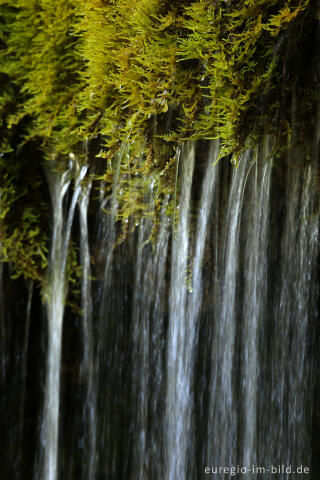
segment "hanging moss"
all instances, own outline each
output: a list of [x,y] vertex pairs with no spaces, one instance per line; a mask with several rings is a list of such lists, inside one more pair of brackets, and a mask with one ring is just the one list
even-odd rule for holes
[[[318,17],[316,2],[305,0],[242,0],[235,2],[212,0],[193,1],[141,0],[134,2],[127,0],[7,0],[0,0],[1,15],[0,26],[0,114],[1,152],[0,163],[1,185],[1,239],[4,259],[15,262],[17,273],[40,279],[45,269],[49,231],[49,213],[46,182],[41,168],[53,159],[63,166],[70,152],[96,165],[106,183],[106,195],[110,195],[118,158],[120,157],[119,208],[118,218],[123,226],[123,236],[143,217],[152,217],[155,225],[164,199],[174,195],[176,153],[184,141],[217,138],[221,140],[221,156],[230,155],[236,164],[242,149],[256,142],[267,132],[276,136],[279,155],[284,151],[294,129],[296,141],[308,143],[308,133],[312,128],[319,81],[313,70],[319,56],[315,46]],[[97,158],[85,158],[82,147],[84,139],[101,145]],[[152,212],[148,203],[152,187],[154,201]],[[169,202],[167,211],[172,213],[173,205]]]

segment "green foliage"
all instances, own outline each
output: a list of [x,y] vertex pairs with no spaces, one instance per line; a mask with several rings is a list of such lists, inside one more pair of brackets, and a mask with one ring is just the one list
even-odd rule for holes
[[222,141],[221,155],[239,151],[243,146],[250,131],[246,126],[255,126],[253,107],[262,95],[273,90],[280,80],[276,50],[290,24],[306,10],[309,1],[259,1],[219,2],[208,0],[192,2],[179,2],[180,8],[171,2],[149,0],[110,2],[92,0],[84,3],[82,9],[83,20],[80,28],[83,35],[83,55],[88,61],[88,66],[84,74],[87,85],[83,93],[82,101],[83,109],[91,108],[90,122],[99,119],[98,131],[107,137],[109,146],[130,141],[137,142],[138,149],[150,126],[150,117],[173,114],[177,120],[168,126],[174,130],[166,139],[181,141],[187,137],[192,139],[219,137]]
[[[82,145],[85,138],[99,144],[100,151],[96,159],[85,159],[98,164],[106,185],[106,195],[111,195],[115,177],[119,175],[119,187],[116,193],[119,202],[118,217],[123,226],[123,236],[143,217],[153,217],[155,228],[165,199],[172,198],[167,207],[168,215],[174,212],[176,158],[182,142],[189,139],[221,138],[221,156],[231,155],[236,164],[240,153],[249,142],[254,143],[267,131],[276,135],[280,152],[294,128],[298,130],[297,112],[309,119],[317,97],[318,83],[310,73],[314,56],[311,45],[312,31],[317,20],[316,6],[307,0],[240,0],[236,2],[215,0],[136,0],[0,0],[0,119],[1,153],[0,161],[2,217],[1,240],[5,257],[16,264],[17,271],[31,277],[40,278],[45,267],[48,217],[48,201],[42,167],[48,168],[52,159],[64,166],[69,153],[84,157]],[[301,136],[306,136],[309,123],[304,120],[306,127],[301,129]],[[150,206],[151,189],[153,202]]]
[[30,201],[27,191],[22,188],[17,189],[17,184],[14,179],[5,174],[1,179],[0,188],[0,257],[1,261],[8,261],[13,263],[15,267],[15,277],[22,275],[27,278],[42,280],[47,264],[47,233],[45,228],[43,215],[46,210],[46,205],[39,205],[34,199],[32,204],[25,203]]
[[1,145],[0,170],[1,220],[1,260],[13,262],[17,276],[22,275],[36,279],[43,279],[47,265],[47,253],[49,230],[49,201],[43,168],[50,168],[46,161],[56,157],[63,157],[79,144],[80,139],[76,132],[79,119],[76,102],[76,96],[81,87],[80,74],[83,61],[75,48],[78,40],[73,31],[73,23],[75,19],[74,7],[71,1],[50,2],[45,0],[12,0],[7,2],[2,0],[0,4],[1,11],[0,34],[0,76],[1,80],[0,103],[1,119],[0,123]]
[[191,112],[198,108],[198,115],[193,115],[192,123],[186,130],[190,133],[192,138],[220,138],[222,142],[220,156],[232,153],[237,158],[249,136],[255,136],[257,123],[257,102],[264,94],[273,90],[279,82],[279,73],[277,69],[278,59],[276,53],[278,37],[288,26],[308,5],[308,0],[303,2],[288,1],[286,2],[241,0],[234,6],[230,3],[205,1],[195,2],[186,9],[186,16],[183,23],[190,32],[186,38],[180,40],[180,61],[201,58],[201,70],[197,73],[198,87],[203,89],[206,100],[205,105],[193,105]]
[[39,137],[46,147],[45,153],[49,154],[53,150],[56,155],[60,153],[68,153],[79,140],[76,136],[75,127],[78,121],[76,99],[77,91],[81,88],[80,77],[82,59],[76,50],[77,39],[73,31],[73,24],[75,17],[73,4],[68,0],[63,0],[56,2],[45,0],[13,0],[9,3],[15,9],[15,13],[11,19],[9,34],[5,51],[2,58],[2,70],[20,90],[24,100],[17,107],[16,111],[9,116],[7,123],[10,130],[27,116],[32,120],[28,123],[25,141]]

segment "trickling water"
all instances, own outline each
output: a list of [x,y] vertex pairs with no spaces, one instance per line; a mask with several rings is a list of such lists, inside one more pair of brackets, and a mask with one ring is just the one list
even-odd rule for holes
[[[198,216],[195,255],[192,272],[192,289],[190,293],[194,293],[189,298],[187,314],[189,318],[188,323],[188,327],[192,329],[192,323],[196,324],[197,317],[201,304],[202,274],[202,262],[204,253],[204,249],[207,238],[207,233],[211,210],[214,197],[214,193],[218,188],[219,174],[219,168],[216,163],[219,152],[219,142],[212,142],[209,153],[207,170],[203,182],[201,200]],[[188,336],[192,336],[192,332],[189,332]]]
[[[127,294],[121,291],[121,285],[119,291],[115,292],[114,249],[116,241],[119,185],[121,177],[121,165],[124,160],[127,146],[123,145],[115,160],[112,190],[111,196],[106,199],[102,187],[100,191],[100,208],[98,216],[97,237],[98,252],[96,252],[100,268],[98,273],[101,277],[95,296],[98,330],[96,344],[96,367],[99,377],[104,379],[103,383],[96,385],[96,397],[100,415],[97,424],[97,442],[99,446],[97,453],[97,468],[103,471],[107,470],[110,476],[115,478],[117,474],[117,460],[115,454],[117,439],[115,431],[122,420],[121,416],[114,404],[121,392],[114,392],[114,397],[106,395],[104,382],[110,382],[110,386],[114,382],[119,386],[123,373],[125,352],[119,352],[120,344],[123,334],[121,322],[123,313],[119,309],[119,302],[122,307],[126,300],[122,296]],[[101,216],[101,210],[107,210],[110,214]],[[121,272],[124,277],[123,283],[126,283],[126,272]]]
[[267,438],[269,446],[268,458],[288,464],[310,464],[310,446],[307,440],[310,429],[310,408],[312,404],[311,371],[311,364],[308,355],[310,340],[311,322],[318,318],[317,313],[318,293],[316,264],[319,252],[319,231],[318,218],[313,216],[314,204],[312,168],[308,167],[302,170],[293,166],[288,170],[286,209],[286,215],[281,250],[281,261],[279,267],[280,281],[278,285],[277,300],[274,304],[274,320],[272,342],[271,394],[270,417]]
[[[105,255],[104,275],[101,287],[101,292],[99,292],[99,320],[100,324],[99,329],[102,336],[103,336],[99,342],[99,356],[101,361],[103,361],[106,339],[104,335],[106,331],[104,327],[105,318],[105,314],[108,309],[109,293],[106,287],[110,284],[111,278],[113,253],[116,237],[116,220],[118,208],[118,200],[117,196],[120,177],[120,173],[122,158],[124,147],[123,147],[117,156],[112,188],[112,193],[108,203],[110,214],[102,218],[99,217],[98,226],[98,240],[100,248],[104,251]],[[101,210],[106,208],[107,202],[103,194],[103,185],[100,191],[100,206]]]
[[[134,470],[137,470],[140,479],[146,479],[145,469],[148,461],[146,447],[147,437],[148,393],[147,389],[149,373],[149,354],[150,356],[149,333],[150,297],[141,299],[141,293],[143,286],[143,272],[147,272],[150,268],[150,264],[143,254],[144,247],[150,232],[145,221],[141,221],[139,228],[137,260],[135,270],[135,280],[132,322],[133,320],[133,359],[134,363],[133,372],[133,381],[136,391],[136,405],[134,423],[134,427],[136,434],[136,441],[134,447]],[[143,266],[142,264],[143,259],[145,261]]]
[[[184,363],[184,373],[185,377],[182,388],[186,390],[179,395],[187,395],[185,399],[188,404],[188,410],[183,418],[182,416],[179,421],[183,422],[180,427],[183,431],[183,435],[186,435],[186,446],[189,442],[188,455],[194,455],[192,442],[188,438],[195,429],[194,420],[192,416],[193,407],[192,380],[194,373],[194,361],[195,349],[198,343],[199,321],[199,317],[202,301],[202,291],[203,259],[205,246],[207,239],[208,226],[213,202],[216,198],[215,192],[218,192],[219,172],[219,168],[216,163],[219,152],[219,143],[216,141],[211,143],[208,158],[208,163],[202,185],[201,198],[199,207],[195,240],[195,252],[192,266],[190,283],[185,316],[181,319],[184,324],[183,328],[185,337],[178,340],[186,342],[182,345],[183,357],[178,360]],[[186,458],[182,458],[179,462],[181,467],[187,472]],[[180,469],[179,478],[185,478]]]
[[169,220],[164,210],[162,214],[160,230],[154,250],[154,255],[153,270],[150,272],[153,282],[150,283],[149,275],[145,275],[145,293],[153,295],[153,305],[151,309],[150,338],[151,350],[149,394],[150,398],[149,416],[152,420],[152,428],[149,429],[150,433],[148,441],[150,462],[149,475],[153,478],[164,478],[165,474],[165,464],[164,466],[165,450],[164,444],[165,434],[163,416],[158,414],[163,410],[163,392],[165,388],[165,370],[166,354],[165,331],[165,321],[168,309],[167,288],[166,282],[167,260],[169,245],[170,231],[169,226]]
[[234,170],[232,180],[221,238],[220,249],[220,259],[216,271],[219,277],[219,284],[214,296],[217,303],[215,310],[214,328],[212,354],[212,376],[210,390],[210,402],[208,427],[209,459],[215,465],[236,465],[238,410],[235,397],[235,350],[237,323],[237,284],[239,264],[239,247],[240,225],[243,199],[250,159],[250,152],[246,152],[240,160],[238,168]]
[[253,169],[247,186],[249,194],[247,200],[249,212],[246,226],[245,245],[244,280],[243,291],[243,312],[241,370],[243,407],[242,415],[244,419],[241,459],[242,464],[248,466],[257,464],[257,414],[258,390],[259,362],[258,358],[260,334],[262,324],[266,311],[268,277],[267,276],[267,259],[269,215],[270,180],[272,168],[272,162],[269,156],[270,149],[268,140],[265,140],[264,145],[255,152]]
[[83,167],[76,172],[75,186],[66,221],[64,220],[63,201],[69,186],[71,171],[68,170],[62,174],[51,174],[51,190],[53,210],[53,232],[50,265],[50,270],[46,295],[47,299],[48,331],[48,357],[43,424],[41,433],[44,451],[43,470],[42,476],[43,480],[56,480],[58,472],[58,441],[60,394],[60,372],[63,318],[66,294],[66,278],[65,274],[69,243],[74,212],[81,188],[80,184],[85,175],[87,167]]
[[88,220],[88,208],[92,183],[90,179],[87,184],[83,188],[78,200],[80,216],[80,242],[82,275],[82,313],[83,335],[83,348],[84,348],[82,369],[81,372],[84,380],[87,384],[86,389],[86,393],[83,410],[83,421],[87,425],[88,435],[86,449],[88,460],[84,473],[84,478],[89,479],[94,478],[96,465],[96,393],[95,376],[93,335],[92,316],[91,275],[89,243]]
[[[169,225],[168,218],[165,212],[166,202],[165,202],[160,221],[159,231],[153,249],[150,240],[152,224],[149,220],[143,220],[139,226],[133,305],[132,321],[133,325],[133,350],[132,357],[133,369],[132,383],[134,388],[135,405],[133,415],[133,424],[134,440],[132,478],[147,479],[151,474],[156,478],[161,478],[161,448],[162,450],[159,416],[158,412],[161,407],[161,391],[164,378],[163,366],[164,354],[163,336],[164,332],[164,316],[166,253],[168,249],[169,231]],[[154,207],[151,191],[150,209]]]
[[58,427],[60,380],[60,366],[61,346],[62,324],[65,294],[64,265],[60,265],[64,254],[63,250],[63,200],[70,182],[69,177],[71,172],[67,171],[62,175],[54,178],[52,188],[52,200],[54,221],[53,228],[53,234],[51,256],[51,268],[49,282],[50,289],[48,292],[48,298],[47,302],[48,308],[48,368],[45,393],[44,418],[42,428],[42,439],[44,451],[44,464],[42,477],[47,480],[55,480],[57,472]]
[[190,418],[191,414],[190,379],[190,364],[193,345],[189,341],[188,335],[185,325],[186,318],[187,284],[188,249],[189,245],[189,218],[192,181],[195,157],[195,145],[191,142],[183,153],[181,159],[182,167],[180,204],[178,225],[173,237],[171,267],[170,304],[170,311],[167,360],[168,392],[166,411],[167,433],[167,480],[174,480],[178,478],[183,478],[187,452],[190,440]]

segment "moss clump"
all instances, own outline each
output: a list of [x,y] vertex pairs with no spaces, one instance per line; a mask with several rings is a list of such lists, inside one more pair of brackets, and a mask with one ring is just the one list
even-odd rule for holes
[[65,156],[79,144],[80,138],[75,131],[79,122],[75,98],[81,87],[80,75],[83,61],[76,50],[77,37],[73,34],[73,26],[75,18],[74,5],[68,1],[51,2],[43,0],[13,0],[0,2],[1,13],[0,32],[0,117],[1,152],[0,161],[0,226],[1,259],[15,264],[16,276],[21,275],[39,280],[43,279],[47,265],[47,252],[50,233],[50,200],[44,172],[44,165],[53,158]]
[[135,141],[153,127],[151,117],[166,115],[168,127],[171,132],[165,139],[178,142],[187,138],[222,138],[222,155],[240,151],[250,133],[253,137],[257,133],[254,127],[259,116],[259,125],[267,123],[265,116],[274,112],[272,108],[262,111],[259,105],[262,97],[274,92],[281,82],[281,57],[284,53],[282,46],[288,41],[290,28],[293,24],[301,26],[312,13],[308,1],[263,1],[243,0],[236,3],[206,0],[193,2],[179,2],[179,7],[173,2],[141,0],[133,4],[127,0],[108,2],[94,0],[86,2],[82,12],[83,55],[89,62],[84,74],[87,85],[82,95],[82,109],[91,109],[91,118],[97,119],[97,131],[107,137],[109,147],[121,142]]
[[29,120],[25,128],[25,141],[40,139],[44,147],[43,151],[48,157],[53,150],[55,155],[62,153],[67,154],[72,150],[79,139],[76,135],[76,127],[78,123],[77,103],[76,96],[81,86],[80,78],[83,61],[76,48],[78,40],[74,33],[74,26],[76,19],[73,2],[66,0],[52,2],[47,0],[13,0],[4,4],[10,5],[6,28],[7,32],[5,39],[6,45],[1,56],[1,70],[19,90],[21,97],[14,110],[7,116],[6,123],[9,130],[15,127],[25,118]]
[[[60,157],[62,166],[70,152],[84,158],[82,145],[85,138],[101,146],[97,159],[85,158],[90,162],[99,162],[106,185],[106,195],[111,194],[115,174],[119,175],[118,203],[118,218],[123,222],[123,234],[143,216],[153,216],[155,223],[164,198],[173,197],[176,153],[186,139],[221,138],[221,156],[231,155],[236,164],[240,153],[250,141],[254,143],[267,131],[276,135],[280,153],[294,130],[302,132],[299,140],[304,141],[312,125],[312,112],[317,101],[318,79],[312,72],[313,65],[319,61],[319,55],[315,48],[318,20],[316,3],[308,0],[241,0],[234,2],[211,0],[194,1],[132,0],[1,0],[0,4],[2,12],[0,26],[0,112],[2,195],[3,213],[2,242],[5,246],[6,258],[17,259],[12,239],[19,237],[26,253],[39,267],[45,256],[47,207],[45,180],[40,173],[43,163]],[[38,180],[31,186],[39,194],[40,215],[34,207],[34,195],[26,183],[25,169],[30,169]],[[38,260],[26,232],[34,232],[38,224],[42,236],[32,235],[42,247]],[[22,195],[29,210],[17,216],[8,213],[20,210]],[[29,268],[17,267],[20,272],[33,277]],[[28,149],[28,159],[18,153],[25,145]],[[12,164],[20,163],[21,167],[13,175]],[[152,188],[154,199],[152,209],[148,204]]]
[[30,149],[24,147],[17,154],[9,153],[0,158],[0,261],[7,261],[13,263],[16,277],[22,275],[27,278],[43,280],[47,265],[48,239],[50,230],[49,223],[49,216],[50,210],[49,201],[44,190],[44,180],[37,160],[31,156]]

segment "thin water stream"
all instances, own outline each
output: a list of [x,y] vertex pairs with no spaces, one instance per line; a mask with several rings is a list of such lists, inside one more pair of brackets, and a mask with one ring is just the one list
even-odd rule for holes
[[48,322],[48,360],[43,420],[41,436],[43,452],[43,462],[42,479],[47,480],[56,480],[58,475],[58,446],[59,424],[60,394],[60,379],[62,336],[63,317],[67,290],[66,279],[66,264],[74,212],[81,189],[81,181],[86,173],[87,167],[76,167],[75,172],[76,176],[74,190],[68,212],[65,215],[63,202],[70,183],[73,164],[71,162],[70,169],[61,174],[51,174],[51,189],[53,214],[53,232],[49,275],[46,295]]

